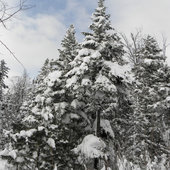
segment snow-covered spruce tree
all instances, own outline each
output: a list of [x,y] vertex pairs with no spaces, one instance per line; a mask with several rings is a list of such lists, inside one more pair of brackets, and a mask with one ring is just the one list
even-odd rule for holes
[[58,59],[51,62],[53,71],[49,71],[44,68],[49,68],[46,60],[45,66],[38,77],[38,81],[34,81],[39,83],[36,85],[32,100],[30,104],[30,109],[27,110],[30,111],[24,119],[20,122],[20,126],[15,126],[12,133],[8,133],[12,140],[12,146],[15,151],[16,149],[16,158],[12,161],[23,169],[28,169],[28,167],[35,169],[43,170],[48,169],[53,169],[56,164],[59,169],[71,168],[72,164],[76,164],[76,162],[71,151],[72,148],[74,148],[74,141],[69,141],[74,138],[74,134],[71,133],[69,126],[64,124],[66,120],[64,115],[66,111],[69,104],[70,97],[66,94],[68,94],[64,88],[65,82],[65,78],[63,78],[63,74],[70,68],[69,64],[70,60],[67,57],[74,58],[74,53],[76,56],[76,49],[78,46],[74,36],[75,32],[73,26],[71,26],[62,42],[62,52]]
[[163,139],[163,130],[162,128],[165,123],[164,117],[166,117],[169,111],[168,96],[169,91],[168,87],[169,81],[169,69],[165,63],[165,59],[161,53],[161,50],[158,45],[155,39],[151,36],[147,36],[144,40],[144,46],[141,53],[142,54],[141,59],[141,63],[134,68],[134,72],[137,80],[137,84],[133,91],[133,98],[134,102],[133,103],[134,113],[131,117],[131,127],[127,132],[129,135],[127,149],[127,158],[135,163],[140,165],[142,168],[146,169],[147,164],[149,159],[153,162],[156,156],[160,161],[163,154],[168,154],[168,150]]
[[[22,115],[25,114],[24,118],[17,121],[14,121],[12,125],[12,129],[10,131],[6,131],[5,133],[9,141],[10,141],[8,151],[2,153],[2,157],[8,160],[11,164],[15,165],[19,169],[27,169],[31,168],[35,169],[37,163],[38,166],[38,159],[35,159],[34,155],[39,151],[39,149],[41,142],[37,142],[42,140],[40,138],[42,132],[37,130],[36,136],[33,136],[33,131],[35,134],[36,130],[35,128],[42,122],[36,119],[40,119],[40,117],[33,109],[38,106],[37,112],[42,109],[43,104],[35,100],[38,99],[37,95],[38,96],[42,95],[44,91],[46,88],[46,84],[44,83],[44,79],[45,79],[47,75],[42,73],[44,72],[44,68],[38,76],[37,81],[34,81],[39,83],[34,84],[35,88],[36,87],[33,91],[29,93],[31,98],[28,98],[30,99],[24,101],[21,107],[20,112]],[[32,137],[29,139],[28,141],[28,137]]]
[[23,76],[19,77],[13,77],[13,80],[10,81],[12,82],[7,92],[3,95],[3,116],[2,121],[3,119],[3,124],[2,122],[4,129],[10,130],[10,125],[14,122],[19,119],[20,116],[19,111],[22,104],[25,99],[26,99],[28,91],[29,91],[30,87],[30,83],[28,75],[25,73],[24,72]]
[[4,81],[7,76],[9,69],[6,65],[6,64],[4,60],[1,60],[0,63],[0,101],[2,101],[3,89],[7,87]]
[[70,66],[71,67],[69,63],[72,62],[77,54],[77,49],[78,51],[79,46],[75,37],[75,29],[73,25],[70,25],[70,28],[68,29],[66,34],[64,38],[61,43],[62,48],[58,50],[60,55],[59,57],[59,61],[62,62],[62,68],[64,65],[64,67],[63,71],[68,72],[66,71],[70,70]]
[[163,138],[165,142],[167,147],[169,147],[170,145],[170,121],[169,123],[170,117],[170,112],[169,114],[170,106],[170,68],[169,66],[165,64],[163,68],[159,71],[159,74],[161,78],[160,80],[161,82],[159,87],[158,90],[159,97],[159,101],[154,104],[155,108],[160,114],[159,119],[157,120],[159,123],[160,128],[161,130],[162,135],[163,133]]
[[[116,166],[116,153],[120,150],[119,145],[121,139],[122,141],[123,134],[125,131],[124,126],[129,113],[128,106],[124,103],[128,103],[126,93],[126,86],[129,82],[128,77],[128,72],[126,72],[128,69],[127,65],[123,65],[124,63],[123,56],[124,52],[122,43],[121,43],[120,39],[112,27],[109,19],[109,15],[106,14],[106,8],[104,5],[104,0],[99,0],[98,5],[92,17],[92,23],[90,26],[91,33],[83,33],[85,36],[85,40],[81,43],[81,47],[78,54],[72,63],[71,61],[72,69],[64,76],[68,77],[66,87],[70,88],[73,91],[75,99],[73,100],[72,105],[75,109],[78,114],[81,124],[84,125],[84,133],[81,139],[85,136],[96,131],[97,131],[96,136],[103,138],[109,148],[107,147],[110,158],[109,165],[113,170],[113,166]],[[87,158],[82,158],[81,156],[87,154],[83,153],[79,153],[80,157],[83,163],[92,168],[96,168],[97,164],[93,165],[94,159],[91,158],[96,158],[99,156],[93,155],[93,157]],[[122,112],[125,107],[120,108],[119,105],[123,106],[127,106],[126,111]],[[100,124],[97,129],[96,128],[96,124]]]
[[12,79],[12,84],[10,88],[9,89],[9,93],[10,97],[9,97],[11,101],[10,103],[14,105],[15,105],[15,110],[13,110],[13,117],[15,117],[15,118],[13,122],[15,122],[22,119],[22,115],[20,113],[20,107],[22,106],[23,102],[27,100],[28,99],[28,95],[32,89],[32,84],[28,75],[25,70],[23,74],[23,75],[19,77],[14,77],[13,81]]
[[4,81],[8,76],[7,76],[9,69],[6,65],[5,61],[3,60],[1,60],[0,63],[0,120],[1,118],[0,125],[0,134],[1,140],[0,145],[1,145],[0,147],[3,148],[4,142],[3,144],[4,140],[2,138],[3,134],[2,136],[3,132],[2,134],[3,130],[3,118],[5,111],[5,107],[6,103],[4,99],[4,96],[3,89],[7,88],[7,86]]
[[77,122],[76,120],[77,116],[74,111],[74,110],[71,105],[71,102],[73,97],[72,92],[71,92],[65,87],[66,81],[65,75],[71,68],[70,62],[74,59],[77,54],[77,49],[78,51],[79,46],[75,38],[75,30],[73,25],[71,25],[61,43],[62,47],[59,51],[59,57],[58,59],[53,61],[53,65],[58,69],[49,74],[47,78],[48,84],[48,94],[51,94],[53,103],[53,106],[55,110],[56,117],[58,128],[57,126],[58,133],[60,132],[58,139],[56,139],[56,144],[58,147],[58,151],[56,151],[58,154],[58,159],[56,158],[57,165],[59,169],[64,169],[71,168],[76,169],[81,169],[81,168],[76,161],[75,155],[74,154],[71,150],[76,146],[78,137],[76,137],[81,135],[81,129],[77,130]]
[[33,82],[35,83],[33,84],[39,84],[41,80],[42,82],[48,75],[52,70],[52,64],[53,62],[51,61],[54,61],[47,58],[44,63],[39,74]]
[[[23,114],[23,112],[21,115],[20,108],[22,105],[24,100],[27,100],[28,93],[31,89],[31,83],[27,74],[24,72],[22,76],[18,77],[13,77],[12,82],[8,90],[4,95],[3,100],[3,112],[1,122],[2,120],[2,127],[3,131],[7,130],[11,130],[12,126],[15,124],[17,125],[19,121],[21,121]],[[8,139],[4,137],[4,134],[2,133],[5,144],[8,144]],[[2,139],[1,140],[2,142]],[[5,148],[5,145],[4,146]]]

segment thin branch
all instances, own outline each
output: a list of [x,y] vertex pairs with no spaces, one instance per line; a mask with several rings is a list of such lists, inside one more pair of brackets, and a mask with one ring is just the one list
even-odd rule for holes
[[25,71],[26,69],[22,63],[20,61],[15,55],[8,47],[7,45],[0,40],[0,42],[7,50],[15,59],[19,64],[20,62],[20,64],[23,68]]
[[26,5],[25,6],[26,0],[20,0],[19,4],[13,7],[7,8],[7,4],[5,4],[5,2],[1,0],[0,1],[1,7],[0,11],[1,15],[0,19],[0,23],[6,28],[5,22],[9,20],[13,17],[18,13],[21,11],[26,10],[32,8],[32,6]]
[[167,37],[164,37],[166,36],[162,34],[162,47],[163,55],[166,59],[166,54],[168,46],[170,46],[170,43],[167,43]]
[[122,33],[120,33],[121,37],[122,37],[124,46],[126,49],[126,53],[129,60],[129,61],[133,63],[134,65],[139,64],[140,60],[140,58],[139,53],[142,47],[142,36],[140,28],[139,30],[137,30],[135,34],[131,33],[130,35],[130,39],[128,39],[126,35]]

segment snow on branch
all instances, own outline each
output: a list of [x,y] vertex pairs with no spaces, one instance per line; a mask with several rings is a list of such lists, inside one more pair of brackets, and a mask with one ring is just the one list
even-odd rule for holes
[[93,135],[94,134],[90,134],[90,135],[85,136],[81,144],[76,147],[78,148],[74,148],[73,151],[78,155],[79,155],[81,160],[86,160],[94,158],[102,158],[106,156],[105,149],[106,149],[106,145],[104,141],[103,141],[99,138],[98,137]]

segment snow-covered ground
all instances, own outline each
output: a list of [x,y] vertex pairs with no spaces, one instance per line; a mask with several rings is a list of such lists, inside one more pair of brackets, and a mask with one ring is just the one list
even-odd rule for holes
[[5,159],[4,161],[0,156],[0,170],[16,170],[16,168],[13,168],[15,167],[9,164],[8,163]]
[[0,170],[9,170],[7,163],[5,160],[1,160],[0,158]]
[[[5,160],[1,160],[0,158],[0,170],[15,170],[15,169],[9,166]],[[130,165],[125,159],[124,161],[120,161],[119,164],[119,170],[130,170],[131,168],[128,166]],[[148,164],[147,170],[155,170],[154,167],[154,165],[152,164]],[[159,169],[160,170],[167,170],[167,168],[162,165],[162,167],[160,164]],[[135,166],[132,168],[134,170],[141,170],[139,167]],[[129,169],[127,168],[129,167]],[[54,169],[56,170],[56,168]]]
[[[139,167],[134,165],[130,163],[125,159],[121,160],[118,160],[118,162],[119,170],[142,170]],[[164,162],[160,163],[159,165],[155,163],[148,162],[147,169],[145,170],[169,170],[167,166],[166,168],[164,165]],[[11,166],[6,162],[8,161],[2,160],[0,157],[0,170],[15,170],[15,168]],[[55,170],[58,168],[56,167],[53,169]]]

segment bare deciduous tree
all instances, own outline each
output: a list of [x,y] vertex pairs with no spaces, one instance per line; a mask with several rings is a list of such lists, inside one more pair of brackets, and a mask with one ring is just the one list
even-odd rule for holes
[[[6,28],[6,22],[10,20],[20,12],[24,10],[26,10],[32,7],[25,2],[28,0],[18,0],[16,3],[16,5],[10,5],[6,2],[4,1],[6,0],[0,0],[0,26],[3,26],[6,30],[7,26]],[[10,49],[4,42],[0,40],[0,44],[11,54],[14,59],[15,57],[15,60],[21,64],[25,71],[25,68],[22,63],[21,63]]]
[[[1,137],[0,148],[6,143],[3,143],[3,135],[2,130],[3,132],[3,127],[9,127],[11,122],[12,120],[13,122],[12,116],[15,117],[17,116],[13,113],[16,113],[17,108],[19,108],[24,97],[26,90],[25,88],[27,84],[27,77],[25,72],[25,74],[20,81],[19,79],[18,81],[15,85],[15,90],[18,90],[17,98],[18,96],[19,100],[18,102],[15,98],[14,99],[15,95],[11,93],[10,95],[6,94],[6,99],[2,99],[4,100],[0,102],[0,119],[1,117],[0,126],[0,139]],[[20,12],[28,9],[32,7],[26,4],[26,0],[17,0],[16,5],[10,5],[5,1],[7,0],[0,0],[0,26],[4,27],[6,30],[6,22],[11,20],[13,18]],[[12,56],[16,60],[21,64],[24,69],[25,70],[26,70],[24,66],[18,59],[10,49],[4,42],[0,40],[0,43]],[[16,100],[16,104],[15,102],[8,102],[11,100],[13,95],[13,100],[15,99]]]
[[166,59],[166,55],[168,46],[170,46],[170,43],[168,43],[168,40],[166,36],[162,34],[162,50],[164,58]]
[[135,33],[131,33],[130,35],[130,39],[128,39],[128,38],[125,34],[121,33],[121,36],[123,40],[123,44],[124,44],[127,56],[130,62],[134,64],[135,65],[139,64],[140,62],[140,52],[142,48],[143,44],[143,38],[141,30],[137,30],[137,32]]
[[8,3],[5,2],[5,0],[0,0],[0,24],[2,24],[6,29],[6,25],[5,23],[12,18],[18,13],[21,11],[29,9],[32,6],[30,6],[26,4],[26,0],[19,0],[17,4],[14,6],[9,6]]

